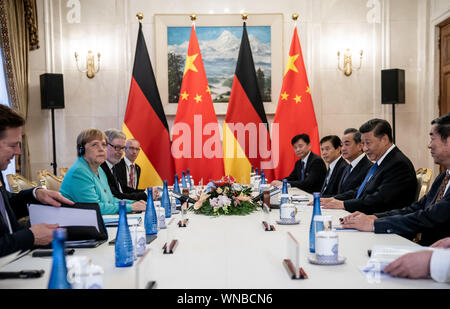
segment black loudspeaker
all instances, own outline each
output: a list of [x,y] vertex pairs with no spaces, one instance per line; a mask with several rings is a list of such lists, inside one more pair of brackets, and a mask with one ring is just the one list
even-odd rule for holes
[[41,109],[64,109],[64,95],[63,78],[63,74],[58,74],[47,73],[40,75],[41,104]]
[[401,69],[389,69],[387,70],[382,70],[381,73],[382,102],[382,104],[405,104],[405,71]]

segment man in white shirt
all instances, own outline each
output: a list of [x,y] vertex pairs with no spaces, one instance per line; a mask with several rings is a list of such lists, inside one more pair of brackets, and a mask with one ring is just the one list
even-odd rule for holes
[[421,199],[404,208],[383,212],[366,215],[360,212],[355,212],[342,220],[343,227],[348,228],[352,228],[367,232],[372,231],[376,233],[394,233],[400,235],[409,239],[413,239],[418,233],[422,233],[419,243],[424,246],[428,246],[439,240],[450,236],[450,190],[448,190],[450,183],[450,113],[432,121],[432,127],[430,131],[430,140],[428,147],[435,163],[446,167],[447,171],[442,173],[436,177],[428,193]]
[[136,189],[139,183],[140,171],[141,171],[140,166],[135,163],[140,151],[140,144],[138,140],[134,139],[129,139],[126,143],[125,155],[124,159],[126,166],[127,173],[128,187]]
[[367,214],[371,214],[408,206],[415,200],[415,194],[417,187],[417,182],[415,170],[410,160],[393,144],[392,135],[392,129],[390,125],[386,120],[380,119],[372,119],[361,126],[359,130],[362,135],[363,150],[371,161],[375,162],[367,174],[362,183],[357,190],[352,190],[337,195],[332,198],[327,198],[321,199],[321,204],[324,208],[333,209],[344,209],[350,212],[360,211]]
[[341,156],[341,147],[342,143],[339,137],[335,135],[330,135],[322,138],[320,142],[321,147],[322,157],[327,164],[328,164],[328,168],[325,179],[322,186],[321,193],[321,197],[327,197],[336,195],[338,192],[339,184],[344,172],[348,165],[348,163]]
[[101,166],[105,173],[112,193],[116,198],[123,199],[127,199],[139,201],[140,200],[147,201],[147,196],[144,190],[138,190],[128,187],[126,183],[121,182],[121,174],[117,167],[123,160],[122,158],[124,151],[126,148],[126,135],[122,132],[116,129],[109,129],[104,132],[108,138],[107,159]]
[[349,164],[344,172],[339,184],[338,193],[343,193],[348,191],[357,189],[363,181],[372,164],[362,149],[361,134],[356,128],[349,128],[344,131],[342,139],[342,147],[341,149],[342,157],[349,162]]

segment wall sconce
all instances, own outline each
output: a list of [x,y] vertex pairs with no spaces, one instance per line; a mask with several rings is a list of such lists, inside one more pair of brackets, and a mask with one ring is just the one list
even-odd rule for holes
[[343,68],[340,67],[340,51],[337,52],[338,60],[338,69],[343,72],[346,76],[350,76],[352,74],[352,70],[357,70],[361,69],[362,63],[363,50],[360,51],[360,64],[358,68],[352,68],[352,55],[350,51],[350,49],[346,49],[345,53],[344,54],[344,59]]
[[79,53],[75,52],[75,56],[77,67],[78,70],[83,73],[86,73],[87,77],[91,79],[96,76],[94,75],[99,72],[100,68],[100,53],[97,54],[97,59],[98,57],[97,64],[97,69],[95,69],[95,63],[94,54],[89,50],[87,55],[86,58],[86,70],[84,71],[79,68],[78,59],[78,54]]

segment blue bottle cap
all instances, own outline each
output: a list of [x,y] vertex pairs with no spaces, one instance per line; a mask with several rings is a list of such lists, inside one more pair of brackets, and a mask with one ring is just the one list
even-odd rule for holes
[[152,187],[147,187],[147,194],[151,194],[152,190]]
[[282,182],[285,183],[287,182],[287,179],[283,179]]
[[65,228],[58,228],[53,231],[53,237],[56,239],[60,239],[65,240],[67,237],[67,232]]
[[167,180],[164,180],[163,183],[165,185],[167,185]]
[[122,206],[126,206],[126,201],[124,200],[120,200],[119,203],[119,207]]
[[313,195],[314,198],[319,197],[320,199],[320,192],[314,192]]

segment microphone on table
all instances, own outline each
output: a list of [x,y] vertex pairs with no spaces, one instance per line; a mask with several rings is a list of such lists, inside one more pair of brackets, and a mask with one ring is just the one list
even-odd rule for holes
[[[273,187],[269,192],[271,197],[272,196],[275,195],[281,192],[281,189],[277,187]],[[259,194],[253,198],[252,197],[252,202],[256,203],[257,202],[263,197],[264,192],[263,192]]]
[[188,202],[194,204],[197,202],[197,201],[188,196],[182,195],[182,194],[175,191],[170,191],[170,192],[172,195],[173,196],[179,200],[182,204],[187,201]]

